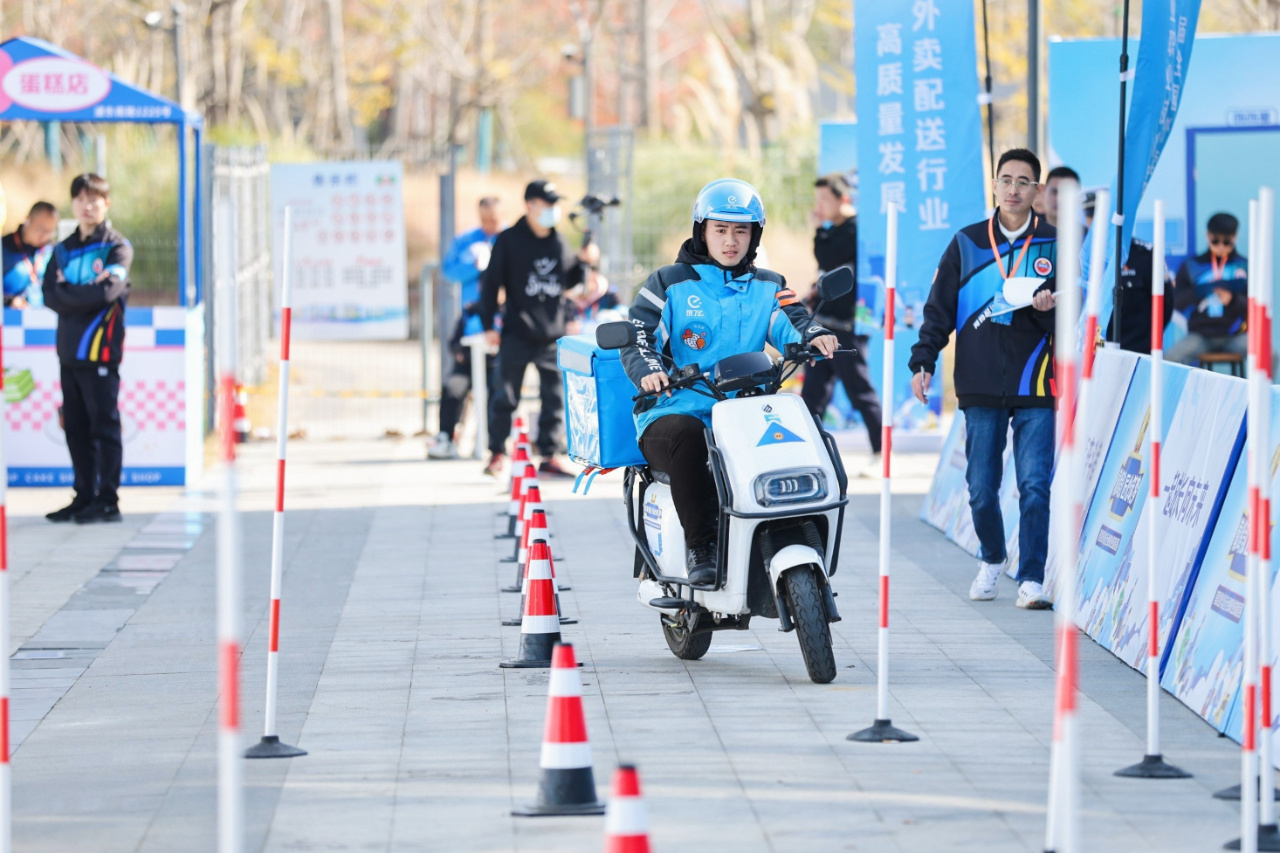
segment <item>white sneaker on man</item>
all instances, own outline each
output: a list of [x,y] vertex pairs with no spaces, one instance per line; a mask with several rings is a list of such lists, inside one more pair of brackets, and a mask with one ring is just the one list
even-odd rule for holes
[[435,438],[434,442],[428,450],[427,455],[429,459],[457,459],[459,454],[456,445],[448,434],[442,432]]
[[997,582],[1004,569],[1005,563],[994,564],[980,562],[979,570],[970,587],[969,596],[972,601],[988,601],[997,598]]
[[1044,592],[1042,584],[1031,580],[1021,582],[1019,586],[1018,596],[1016,606],[1023,609],[1043,610],[1052,608],[1052,602]]
[[860,471],[858,477],[866,479],[880,479],[883,474],[883,458],[881,453],[872,453],[866,464]]

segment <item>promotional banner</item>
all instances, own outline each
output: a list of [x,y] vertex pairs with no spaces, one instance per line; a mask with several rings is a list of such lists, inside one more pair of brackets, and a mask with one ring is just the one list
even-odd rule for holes
[[[1228,715],[1237,698],[1242,670],[1244,597],[1246,584],[1249,519],[1247,500],[1247,453],[1241,452],[1177,633],[1169,646],[1161,685],[1221,732],[1226,731],[1238,740],[1241,722]],[[1272,435],[1273,446],[1269,455],[1272,495],[1280,485],[1276,474],[1280,461],[1280,435]],[[1280,392],[1274,390],[1271,396],[1272,422],[1280,418]],[[1275,595],[1268,580],[1268,594]]]
[[879,0],[855,5],[855,71],[859,84],[857,93],[859,188],[859,282],[876,288],[858,314],[859,333],[868,334],[883,325],[883,279],[886,238],[885,211],[893,204],[901,210],[897,294],[902,309],[921,317],[937,263],[956,230],[984,218],[983,153],[978,87],[973,4],[967,0]]
[[390,161],[345,161],[341,162],[271,165],[271,188],[277,316],[281,275],[283,209],[292,206],[293,237],[292,248],[292,335],[303,340],[405,340],[408,336],[408,307],[401,163]]
[[919,516],[924,521],[948,536],[958,514],[969,514],[967,488],[965,476],[967,461],[965,449],[965,423],[963,411],[957,410],[940,454],[939,461]]
[[[1126,125],[1124,173],[1124,207],[1120,221],[1123,251],[1126,257],[1139,204],[1148,186],[1173,127],[1183,93],[1198,21],[1200,0],[1170,0],[1160,3],[1144,3],[1142,9],[1141,36]],[[1115,241],[1110,211],[1097,211],[1092,228],[1106,227],[1108,231],[1108,268],[1113,269]],[[1103,277],[1104,290],[1099,318],[1104,322],[1111,316],[1114,274],[1110,272]],[[1088,256],[1082,258],[1083,275],[1088,276]],[[1111,180],[1112,200],[1116,198],[1117,181]]]
[[[1143,666],[1147,652],[1148,623],[1147,588],[1149,524],[1157,524],[1156,585],[1160,599],[1160,623],[1158,631],[1162,650],[1182,615],[1185,592],[1194,581],[1243,439],[1243,421],[1246,405],[1246,385],[1197,369],[1187,376],[1162,449],[1160,514],[1157,518],[1146,499],[1148,475],[1146,453],[1138,457],[1129,449],[1108,495],[1100,485],[1091,508],[1106,511],[1085,537],[1086,564],[1081,573],[1091,580],[1082,585],[1081,626],[1122,660],[1136,668]],[[1117,435],[1109,462],[1130,446]],[[1138,501],[1130,500],[1135,473],[1142,493]],[[1109,482],[1105,468],[1102,483]]]
[[[180,485],[184,483],[188,409],[185,360],[186,314],[184,308],[127,308],[125,350],[121,365],[119,403],[123,444],[122,485]],[[5,402],[5,454],[8,465],[8,483],[12,486],[71,486],[74,477],[59,414],[62,401],[60,369],[55,347],[57,315],[47,309],[4,310]]]
[[[895,330],[895,381],[896,385],[893,400],[893,425],[896,430],[937,430],[941,419],[943,396],[940,377],[932,384],[928,405],[920,404],[912,392],[909,365],[911,348],[918,340],[918,329],[914,326],[904,326],[901,319]],[[837,381],[827,415],[830,425],[837,428],[850,429],[863,421],[852,405],[841,382]],[[883,376],[883,332],[875,332],[866,339],[863,355],[867,362],[872,385],[879,393]],[[909,311],[905,319],[913,323],[919,322]],[[939,356],[939,373],[942,373],[942,355]]]

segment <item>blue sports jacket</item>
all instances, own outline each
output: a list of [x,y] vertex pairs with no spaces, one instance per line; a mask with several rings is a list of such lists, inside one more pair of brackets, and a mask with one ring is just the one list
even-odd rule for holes
[[[693,254],[687,241],[674,265],[665,266],[651,274],[635,298],[628,317],[637,329],[637,345],[623,350],[620,355],[625,372],[638,389],[644,376],[696,363],[705,372],[721,359],[746,352],[763,351],[766,342],[779,349],[788,343],[807,341],[830,332],[814,323],[780,274],[751,267],[737,276],[701,256]],[[656,418],[677,413],[699,417],[709,425],[713,399],[686,388],[671,395],[640,399],[634,410],[638,437]]]
[[125,238],[104,223],[87,239],[82,239],[78,229],[56,246],[46,269],[43,287],[45,304],[59,315],[55,348],[61,364],[70,366],[92,364],[118,364],[122,358],[125,334],[125,305],[129,288],[129,270],[133,257],[133,248]]
[[48,261],[53,251],[52,243],[36,249],[22,242],[20,228],[5,236],[0,243],[3,259],[3,285],[4,303],[7,307],[16,297],[23,296],[32,307],[44,305],[41,284]]

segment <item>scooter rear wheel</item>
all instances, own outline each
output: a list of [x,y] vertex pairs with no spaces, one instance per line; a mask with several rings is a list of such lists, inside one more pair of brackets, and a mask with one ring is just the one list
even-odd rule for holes
[[671,625],[668,617],[660,615],[660,618],[664,636],[671,651],[677,658],[684,660],[698,660],[706,654],[711,644],[713,632],[709,631],[697,632],[690,630],[686,617],[680,617],[678,625]]
[[794,624],[809,677],[815,683],[823,684],[831,682],[837,675],[830,630],[821,592],[813,572],[818,569],[797,568],[789,571],[782,577],[791,617]]

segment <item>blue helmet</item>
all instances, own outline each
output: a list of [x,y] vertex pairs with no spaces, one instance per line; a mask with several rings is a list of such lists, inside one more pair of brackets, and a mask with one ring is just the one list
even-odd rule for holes
[[766,217],[764,204],[757,190],[751,184],[732,178],[724,178],[710,182],[701,189],[694,203],[692,219],[695,224],[709,220],[746,223],[753,223],[761,227],[765,225]]

